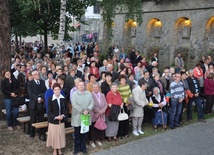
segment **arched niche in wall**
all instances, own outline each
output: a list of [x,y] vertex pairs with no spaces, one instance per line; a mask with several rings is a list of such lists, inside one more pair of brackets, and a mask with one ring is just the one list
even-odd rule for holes
[[191,35],[191,22],[189,18],[185,17],[182,17],[180,18],[175,22],[174,29],[178,35],[179,36],[183,39],[189,39]]
[[129,35],[134,38],[136,37],[137,26],[137,22],[135,20],[131,19],[130,18],[127,22],[126,20],[125,27],[130,33]]
[[162,23],[158,18],[154,18],[150,20],[147,25],[147,32],[149,35],[150,36],[156,38],[160,38],[162,33]]
[[214,16],[212,17],[207,21],[205,30],[208,38],[209,43],[209,47],[211,43],[211,45],[214,49]]

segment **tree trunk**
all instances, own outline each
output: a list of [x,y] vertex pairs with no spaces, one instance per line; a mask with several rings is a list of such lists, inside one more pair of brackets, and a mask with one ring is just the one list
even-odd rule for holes
[[[10,16],[9,5],[9,1],[7,0],[0,0],[0,82],[3,78],[3,72],[10,69],[11,55],[10,45],[11,41]],[[4,108],[3,107],[2,97],[2,93],[0,90],[0,109]],[[0,114],[0,118],[2,118],[3,117],[1,111]]]
[[47,40],[48,36],[48,32],[46,28],[44,31],[44,39],[45,49],[45,53],[49,52],[48,51],[48,38]]
[[59,27],[58,40],[59,48],[61,49],[64,44],[63,39],[64,41],[65,29],[66,15],[66,0],[61,0],[61,4],[60,15],[60,20]]

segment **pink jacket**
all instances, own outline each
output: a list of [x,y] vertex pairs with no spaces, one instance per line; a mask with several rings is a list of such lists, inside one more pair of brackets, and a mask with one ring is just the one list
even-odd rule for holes
[[214,81],[210,79],[206,78],[208,79],[205,79],[204,84],[204,94],[207,95],[214,95]]
[[100,93],[100,104],[97,98],[93,92],[92,95],[94,102],[94,106],[91,112],[91,118],[92,122],[96,122],[99,117],[99,109],[100,110],[101,110],[103,114],[101,116],[100,114],[101,118],[102,119],[105,121],[105,112],[107,108],[107,104],[105,96],[103,93]]

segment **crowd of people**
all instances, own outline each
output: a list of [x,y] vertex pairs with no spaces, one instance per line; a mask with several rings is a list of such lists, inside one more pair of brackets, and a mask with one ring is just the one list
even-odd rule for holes
[[[100,62],[99,56],[100,52],[98,44],[90,43],[86,48],[84,44],[81,46],[77,43],[74,49],[70,49],[64,50],[57,53],[53,48],[44,53],[41,48],[30,48],[23,46],[20,51],[13,56],[13,63],[10,70],[4,72],[4,78],[1,83],[1,89],[4,96],[3,100],[6,110],[6,118],[9,131],[20,128],[16,119],[18,116],[18,108],[12,104],[18,98],[24,96],[30,117],[30,136],[32,139],[35,135],[35,128],[31,125],[36,122],[41,122],[45,120],[44,116],[45,112],[48,116],[49,127],[48,125],[47,147],[50,146],[54,149],[53,154],[62,154],[61,148],[65,147],[65,127],[67,124],[68,117],[71,117],[71,124],[74,128],[74,154],[81,152],[86,153],[86,141],[87,139],[92,147],[102,146],[102,141],[106,137],[108,142],[114,141],[118,143],[118,137],[124,138],[129,136],[129,132],[130,120],[132,125],[132,132],[134,136],[138,136],[144,133],[142,129],[142,124],[144,120],[149,120],[152,124],[155,131],[160,127],[166,130],[168,128],[172,129],[179,127],[183,124],[182,113],[185,108],[187,115],[187,121],[192,121],[192,106],[193,101],[197,107],[198,117],[198,121],[205,123],[204,114],[211,114],[214,101],[214,69],[211,55],[207,57],[203,56],[202,60],[196,64],[196,67],[187,71],[183,68],[185,63],[180,53],[178,53],[175,59],[175,67],[165,67],[163,73],[158,69],[159,63],[157,52],[155,53],[148,63],[145,57],[141,57],[140,52],[134,49],[127,51],[120,49],[115,45],[109,48],[108,57]],[[89,133],[81,133],[81,115],[90,115],[91,116]],[[107,128],[103,130],[96,129],[95,125],[98,120],[102,120],[106,124]],[[122,109],[131,119],[119,121],[117,118]]]

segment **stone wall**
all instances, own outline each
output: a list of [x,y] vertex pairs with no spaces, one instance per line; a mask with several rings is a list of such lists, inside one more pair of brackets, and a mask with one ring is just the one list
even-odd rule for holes
[[134,47],[145,55],[148,56],[152,54],[150,52],[156,51],[159,53],[159,57],[160,63],[162,67],[167,66],[173,66],[174,62],[175,54],[180,50],[185,57],[186,65],[187,69],[194,67],[196,62],[198,62],[201,58],[202,54],[207,54],[214,49],[214,5],[213,0],[178,0],[171,2],[164,2],[160,4],[156,4],[153,2],[144,2],[142,7],[143,11],[143,22],[141,25],[137,25],[137,27],[127,27],[124,18],[124,14],[117,14],[115,18],[114,37],[113,41],[117,44],[122,48],[129,49],[130,47]]

